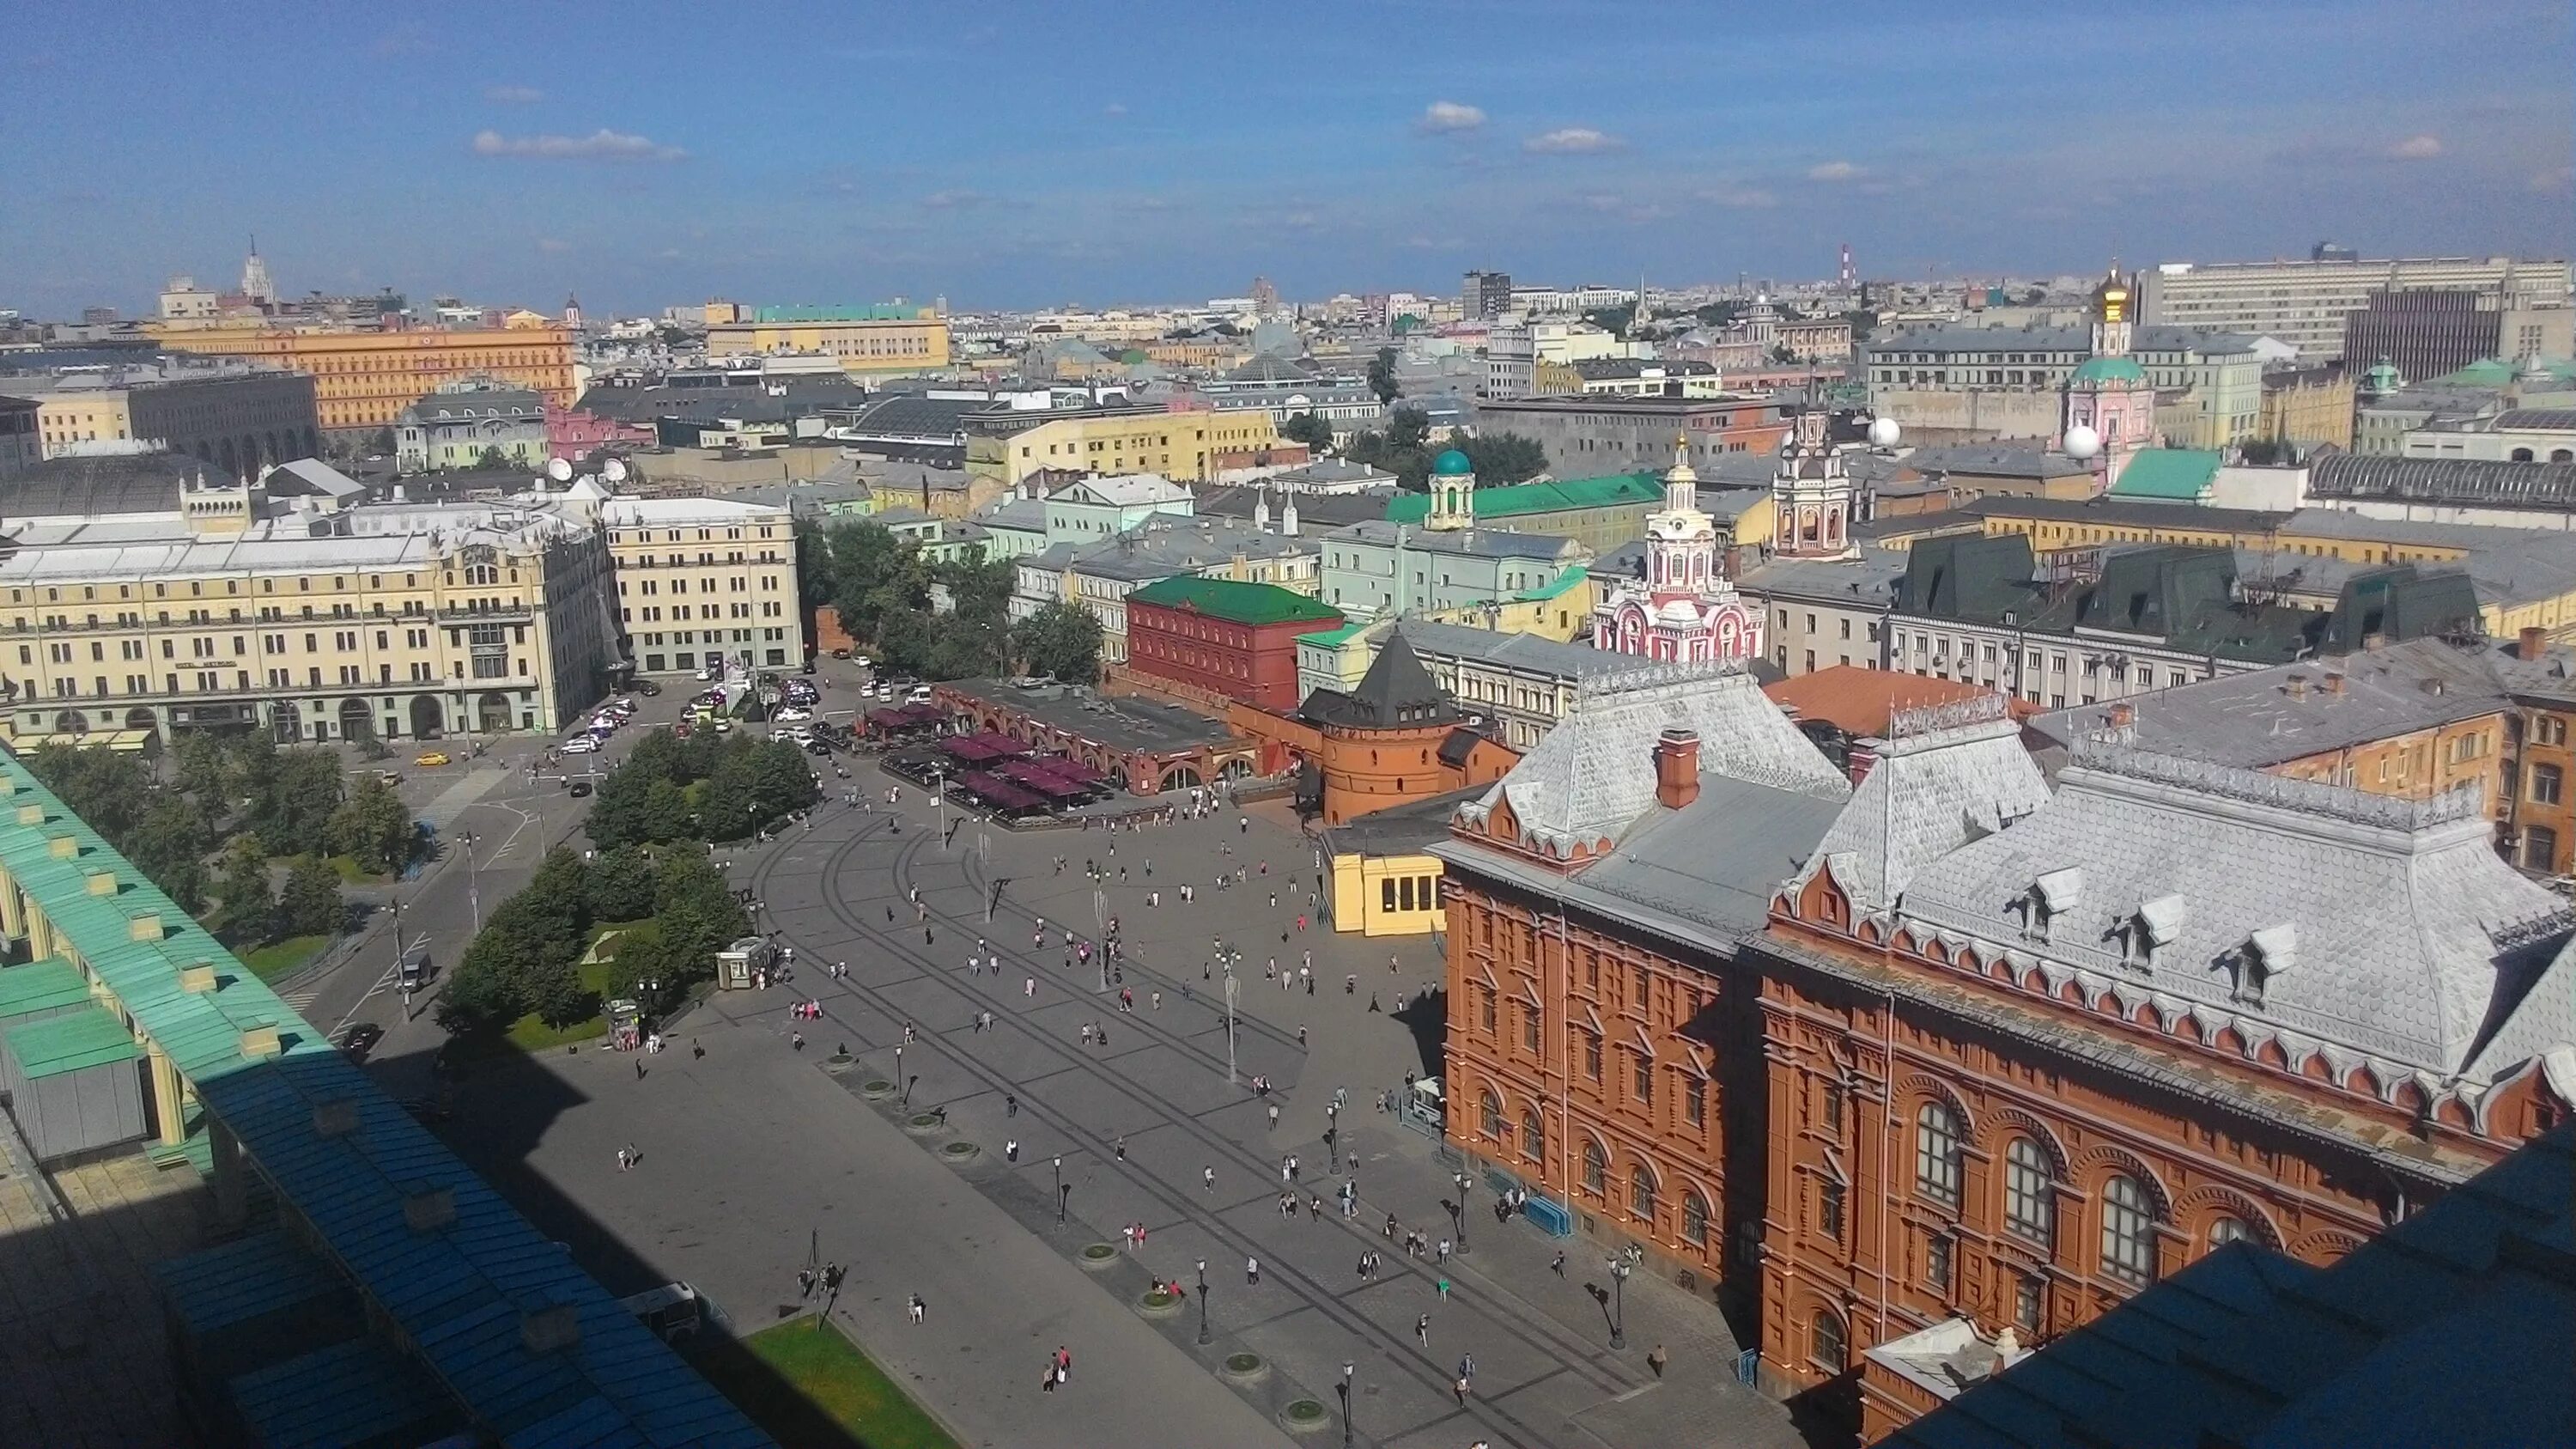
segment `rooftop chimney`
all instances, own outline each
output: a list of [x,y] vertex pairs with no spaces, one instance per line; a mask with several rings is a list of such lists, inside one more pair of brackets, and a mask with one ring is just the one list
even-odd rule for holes
[[556,1303],[524,1310],[521,1317],[521,1342],[530,1353],[542,1354],[577,1346],[580,1336],[578,1318],[574,1304]]
[[1699,792],[1699,773],[1700,739],[1694,731],[1674,726],[1661,732],[1654,749],[1657,804],[1666,809],[1680,809],[1694,802]]
[[2523,661],[2535,660],[2540,657],[2545,647],[2546,629],[2536,626],[2529,626],[2520,630],[2516,656]]
[[2306,675],[2299,673],[2292,673],[2286,681],[2286,692],[2293,699],[2304,699],[2308,691],[2308,681]]
[[2111,729],[2124,735],[2134,727],[2135,719],[2134,706],[2127,702],[2114,702],[2108,712],[2108,722]]
[[2323,674],[2320,688],[2326,695],[2339,696],[2346,692],[2347,677],[2342,671],[2329,669]]
[[403,1209],[406,1225],[415,1233],[429,1233],[439,1231],[454,1222],[456,1216],[453,1188],[417,1183],[403,1198]]

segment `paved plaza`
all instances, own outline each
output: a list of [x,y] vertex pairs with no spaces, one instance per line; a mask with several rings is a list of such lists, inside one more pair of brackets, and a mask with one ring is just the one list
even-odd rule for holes
[[[1495,1219],[1482,1182],[1469,1192],[1466,1253],[1441,1266],[1382,1235],[1389,1213],[1433,1243],[1452,1235],[1450,1171],[1428,1137],[1375,1110],[1376,1094],[1427,1068],[1420,1039],[1395,1013],[1439,976],[1431,943],[1339,936],[1316,923],[1314,852],[1277,805],[1142,830],[1010,832],[969,821],[944,840],[941,813],[915,788],[891,811],[876,771],[853,771],[878,797],[867,810],[834,803],[778,841],[730,855],[732,872],[799,956],[793,985],[721,995],[678,1026],[673,1049],[643,1060],[587,1048],[471,1081],[449,1136],[618,1291],[683,1277],[713,1295],[745,1329],[809,1308],[794,1279],[811,1252],[852,1267],[838,1310],[873,1355],[971,1442],[1001,1445],[1282,1442],[1275,1415],[1298,1397],[1339,1409],[1337,1386],[1351,1364],[1354,1441],[1388,1447],[1797,1445],[1786,1411],[1733,1381],[1734,1343],[1707,1302],[1641,1275],[1625,1285],[1626,1350],[1612,1353],[1598,1252]],[[1065,929],[1096,942],[1118,917],[1133,1012],[1101,988],[1099,960],[1066,967]],[[1209,1344],[1199,1345],[1199,1305],[1150,1317],[1135,1302],[1152,1281],[1195,1283],[1205,1261]],[[1217,946],[1241,953],[1235,1082],[1230,1085]],[[1059,1343],[1076,1356],[1065,1394],[1039,1393],[1040,1364]],[[1300,1212],[1281,1213],[1281,1160],[1296,1155]],[[1226,1356],[1248,1350],[1265,1363],[1250,1383],[1223,1373]],[[1344,1168],[1322,1138],[1338,1088]],[[1118,1261],[1086,1271],[1082,1247],[1117,1244]],[[905,1321],[911,1294],[928,1300],[927,1324]],[[1660,1380],[1644,1360],[1659,1343],[1671,1360]],[[1373,1248],[1385,1269],[1364,1281],[1357,1264]],[[820,1020],[791,1018],[798,999],[820,1002]],[[1454,1381],[1465,1356],[1474,1369],[1463,1405]],[[999,953],[1000,968],[969,972],[968,957]],[[1352,1216],[1336,1205],[1344,1180],[1357,1184]],[[626,1144],[643,1154],[632,1173],[614,1163]],[[1276,1088],[1265,1102],[1246,1085],[1258,1073]],[[1292,984],[1312,951],[1314,990]],[[1272,957],[1292,985],[1264,979]]]

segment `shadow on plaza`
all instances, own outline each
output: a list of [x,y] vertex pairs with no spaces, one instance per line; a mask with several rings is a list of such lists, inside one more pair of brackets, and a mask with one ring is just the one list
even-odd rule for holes
[[1414,1043],[1418,1059],[1415,1068],[1419,1076],[1439,1076],[1443,1070],[1443,1047],[1447,1006],[1446,986],[1436,986],[1392,1014],[1392,1018],[1407,1029]]

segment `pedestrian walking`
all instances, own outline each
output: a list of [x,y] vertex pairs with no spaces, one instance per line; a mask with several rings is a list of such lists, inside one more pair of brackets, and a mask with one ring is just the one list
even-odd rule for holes
[[1308,1044],[1308,1028],[1302,1023],[1297,1027],[1297,1032],[1300,1048],[1305,1049]]
[[1006,1116],[1015,1117],[1019,1108],[1015,1094],[1006,1093],[1005,1099],[1006,1107]]
[[1443,1237],[1437,1242],[1435,1262],[1444,1266],[1450,1255],[1451,1247],[1449,1238]]
[[1450,1281],[1444,1275],[1436,1279],[1435,1285],[1439,1300],[1445,1303],[1448,1299],[1450,1291]]
[[631,1158],[628,1150],[621,1146],[615,1154],[619,1170],[623,1172],[631,1169]]
[[1253,1286],[1257,1286],[1260,1280],[1260,1267],[1257,1257],[1248,1256],[1246,1264],[1247,1284]]
[[1212,1165],[1203,1168],[1203,1189],[1212,1194],[1215,1186],[1215,1175]]
[[909,1296],[908,1307],[910,1322],[917,1327],[925,1322],[926,1306],[925,1301],[917,1292]]
[[1428,1313],[1424,1313],[1418,1316],[1414,1328],[1418,1341],[1427,1351],[1428,1345],[1428,1332],[1430,1324],[1430,1318]]
[[1280,1110],[1277,1104],[1273,1103],[1268,1106],[1267,1111],[1269,1127],[1275,1130],[1278,1124],[1280,1114]]
[[1468,1380],[1463,1376],[1456,1379],[1453,1384],[1453,1393],[1458,1407],[1463,1408],[1468,1393],[1469,1385]]
[[1550,1268],[1558,1277],[1563,1277],[1565,1268],[1566,1253],[1561,1249],[1556,1251]]
[[1016,1163],[1019,1156],[1019,1145],[1015,1139],[1006,1140],[1006,1162]]
[[1115,1141],[1114,1150],[1116,1160],[1122,1162],[1126,1160],[1126,1142],[1122,1133]]

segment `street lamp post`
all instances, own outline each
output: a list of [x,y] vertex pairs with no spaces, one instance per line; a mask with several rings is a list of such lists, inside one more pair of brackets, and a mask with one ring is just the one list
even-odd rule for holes
[[1472,1179],[1462,1171],[1454,1175],[1454,1184],[1458,1192],[1456,1213],[1457,1225],[1457,1252],[1462,1255],[1468,1253],[1468,1243],[1464,1225],[1467,1219],[1467,1199],[1472,1186]]
[[469,873],[469,905],[475,930],[479,935],[480,927],[479,898],[479,874],[472,852],[477,839],[472,831],[462,832],[460,839]]
[[1228,1043],[1228,1081],[1231,1086],[1237,1081],[1235,1015],[1237,1000],[1238,982],[1229,965],[1225,976],[1226,1028]]
[[1208,1296],[1209,1288],[1206,1277],[1206,1264],[1204,1258],[1196,1262],[1197,1274],[1197,1289],[1200,1310],[1197,1341],[1201,1345],[1208,1345],[1211,1341],[1208,1317]]
[[1351,1445],[1353,1433],[1352,1415],[1355,1362],[1346,1360],[1342,1366],[1341,1380],[1338,1386],[1341,1398],[1343,1426],[1342,1441],[1346,1449]]
[[1062,1159],[1060,1153],[1052,1158],[1052,1166],[1054,1174],[1056,1194],[1058,1199],[1057,1223],[1062,1224],[1066,1221],[1069,1196],[1069,1186],[1062,1180]]
[[1614,1305],[1611,1340],[1613,1350],[1624,1349],[1624,1283],[1632,1271],[1631,1265],[1623,1258],[1612,1258],[1607,1264],[1614,1284]]

